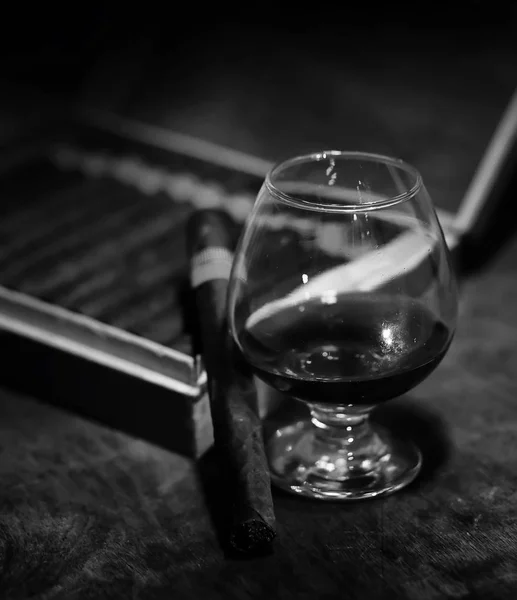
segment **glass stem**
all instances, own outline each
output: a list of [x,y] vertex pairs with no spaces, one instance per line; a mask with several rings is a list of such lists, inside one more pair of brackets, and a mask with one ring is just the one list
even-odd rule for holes
[[349,453],[361,447],[370,446],[376,441],[377,436],[370,426],[368,417],[373,407],[344,407],[328,406],[317,404],[310,404],[311,421],[315,429],[315,438],[318,442],[330,447],[334,451],[344,451]]

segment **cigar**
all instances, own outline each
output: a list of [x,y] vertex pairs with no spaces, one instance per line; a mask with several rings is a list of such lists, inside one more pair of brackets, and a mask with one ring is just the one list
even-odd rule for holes
[[237,357],[226,324],[226,296],[233,256],[232,222],[225,212],[213,208],[194,212],[187,225],[187,241],[190,260],[191,285],[194,292],[197,311],[198,330],[207,377],[215,446],[223,470],[228,474],[229,488],[221,491],[230,493],[233,503],[233,515],[228,534],[228,541],[232,549],[246,554],[261,554],[268,551],[275,536],[275,521],[268,465],[263,444],[262,425],[257,409],[257,394],[252,376]]

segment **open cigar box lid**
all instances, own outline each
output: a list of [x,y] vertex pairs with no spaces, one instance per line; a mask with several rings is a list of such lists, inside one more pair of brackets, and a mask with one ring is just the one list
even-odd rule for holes
[[[213,443],[205,374],[192,341],[192,299],[190,295],[184,224],[194,207],[221,207],[228,211],[234,223],[236,240],[270,165],[267,161],[193,138],[110,115],[90,114],[44,125],[3,150],[0,159],[0,240],[3,250],[0,260],[0,315],[2,372],[0,383],[197,458]],[[458,258],[459,268],[485,253],[477,252],[492,235],[495,246],[503,237],[496,215],[508,198],[517,167],[517,94],[493,113],[493,122],[482,151],[444,195],[446,202],[441,203],[440,184],[424,174],[424,180],[436,204],[447,242]],[[269,390],[258,390],[263,411],[274,401]],[[419,167],[411,157],[400,156]]]

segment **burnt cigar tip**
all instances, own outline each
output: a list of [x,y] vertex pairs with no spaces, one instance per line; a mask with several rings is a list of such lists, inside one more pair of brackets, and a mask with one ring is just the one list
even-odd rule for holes
[[254,518],[238,524],[233,529],[230,538],[230,543],[233,549],[249,555],[260,555],[269,552],[272,542],[276,536],[276,532],[272,527],[262,520],[258,518]]

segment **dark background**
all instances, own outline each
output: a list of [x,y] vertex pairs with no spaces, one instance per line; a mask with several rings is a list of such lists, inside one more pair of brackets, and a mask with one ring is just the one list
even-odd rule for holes
[[95,3],[58,11],[31,11],[4,18],[0,70],[4,88],[3,129],[5,135],[22,112],[24,119],[45,110],[59,110],[59,102],[111,111],[209,140],[273,160],[322,147],[380,152],[402,157],[419,167],[437,204],[455,211],[517,81],[517,5],[513,2],[453,2],[416,2],[315,4],[311,5],[253,4],[239,10],[219,5],[196,6],[170,5],[167,9],[149,5],[125,10]]

